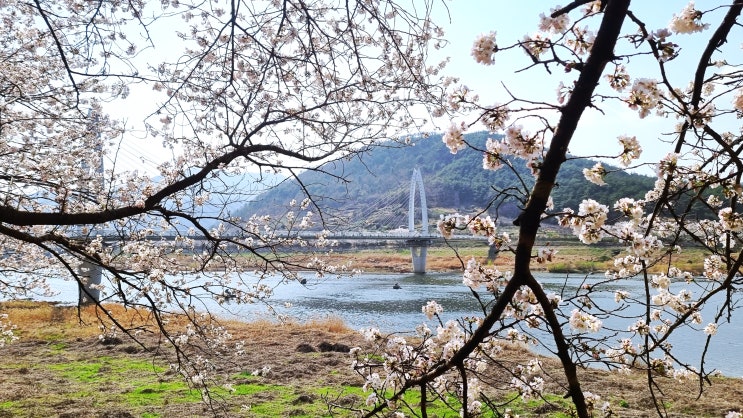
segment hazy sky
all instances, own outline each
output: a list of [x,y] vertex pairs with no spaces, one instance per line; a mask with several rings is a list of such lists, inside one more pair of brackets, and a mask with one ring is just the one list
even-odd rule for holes
[[[577,76],[577,72],[566,74],[560,68],[553,68],[551,76],[540,67],[519,73],[515,71],[529,64],[527,56],[519,50],[510,50],[495,55],[495,65],[485,66],[476,63],[469,53],[477,34],[496,31],[499,46],[510,45],[524,36],[536,32],[540,13],[548,14],[558,3],[554,1],[538,0],[508,1],[500,0],[444,0],[449,12],[437,2],[436,22],[446,27],[446,36],[450,44],[434,58],[452,57],[445,73],[461,78],[461,82],[477,92],[483,104],[501,103],[508,99],[503,84],[520,98],[555,102],[557,85],[561,81],[569,85]],[[616,139],[620,134],[636,135],[644,148],[643,161],[656,161],[670,150],[668,146],[659,142],[662,133],[670,131],[677,121],[650,117],[641,120],[625,105],[614,101],[600,104],[605,116],[594,110],[587,110],[569,150],[575,155],[597,155],[618,154],[620,150]],[[674,14],[679,12],[688,2],[681,0],[645,0],[633,2],[631,9],[653,30],[666,27]],[[124,144],[119,153],[120,163],[144,169],[154,169],[157,158],[168,153],[155,141],[132,138]],[[694,61],[680,59],[668,65],[670,76],[684,84],[691,78]],[[632,77],[658,78],[657,66],[637,58],[627,65]],[[683,46],[684,52],[702,48],[710,34],[708,30],[700,35],[676,35],[675,41]],[[118,109],[116,117],[127,117],[133,123],[142,119],[136,102],[138,94],[132,94],[133,99]],[[736,28],[739,39],[730,39],[730,47],[739,55],[741,41],[740,28]],[[704,0],[698,2],[698,8],[709,8],[726,3],[721,1]],[[702,20],[713,24],[720,19],[710,15]],[[577,9],[571,16],[572,20],[581,13]],[[137,160],[140,156],[146,157],[144,165]],[[625,22],[625,28],[631,28],[632,22]],[[437,122],[439,128],[445,128],[444,122]],[[598,21],[595,17],[591,24],[597,25]],[[717,17],[725,11],[716,11]],[[651,170],[642,171],[649,174]]]
[[[543,0],[511,1],[473,0],[448,0],[451,23],[446,25],[447,37],[450,42],[444,53],[452,58],[447,70],[450,74],[459,76],[463,83],[478,93],[484,105],[506,101],[508,97],[501,83],[505,84],[516,96],[555,103],[557,85],[562,81],[567,85],[578,76],[576,71],[568,74],[553,66],[552,76],[541,68],[535,68],[519,74],[514,73],[530,63],[525,53],[516,50],[495,54],[495,64],[488,66],[477,64],[469,54],[474,40],[478,34],[495,31],[499,46],[511,45],[525,35],[537,32],[540,12],[548,16],[552,8],[569,3]],[[671,150],[667,144],[661,143],[662,133],[669,132],[678,121],[653,117],[639,119],[636,113],[623,104],[613,102],[600,104],[605,116],[594,110],[588,110],[584,115],[570,149],[572,153],[580,155],[606,155],[620,152],[616,137],[623,134],[636,135],[644,148],[642,161],[656,161]],[[669,76],[683,87],[691,80],[699,53],[687,53],[703,49],[724,8],[704,16],[703,22],[712,23],[712,30],[692,35],[674,35],[673,41],[682,46],[682,56],[668,64]],[[674,14],[678,14],[689,1],[669,0],[644,0],[632,2],[631,9],[647,26],[650,31],[667,27]],[[626,64],[632,78],[659,78],[657,65],[647,59],[637,58]],[[726,49],[740,55],[742,37],[740,28],[736,28],[737,38],[731,37]],[[697,2],[697,9],[710,9],[730,2],[703,0]],[[634,23],[625,20],[624,29],[635,29]],[[571,12],[571,22],[580,15],[580,10]],[[591,24],[597,26],[598,22],[595,18]],[[643,169],[643,173],[650,173],[651,169]]]

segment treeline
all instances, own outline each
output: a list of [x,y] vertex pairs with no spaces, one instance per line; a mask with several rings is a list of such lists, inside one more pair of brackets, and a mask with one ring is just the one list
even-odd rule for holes
[[[515,218],[519,214],[523,189],[532,187],[533,177],[521,161],[512,161],[513,171],[505,167],[497,171],[482,170],[482,153],[468,148],[452,155],[442,141],[440,133],[429,137],[415,137],[410,139],[410,146],[391,141],[349,160],[332,162],[322,166],[322,170],[345,180],[340,180],[319,172],[307,171],[299,176],[304,187],[315,199],[314,203],[319,207],[330,222],[349,222],[358,228],[388,228],[407,224],[407,204],[413,167],[421,170],[429,209],[429,217],[436,217],[442,213],[468,213],[483,209],[503,220]],[[653,185],[654,179],[643,175],[627,173],[605,165],[609,173],[606,177],[607,186],[594,185],[585,179],[582,170],[593,166],[596,161],[577,159],[566,161],[561,170],[552,196],[557,210],[566,207],[577,208],[582,200],[589,197],[610,206],[621,197],[641,198]],[[295,181],[285,181],[248,204],[240,211],[239,215],[262,214],[280,215],[292,198],[300,202],[306,195]],[[465,135],[465,139],[473,148],[484,149],[488,132],[477,132]]]

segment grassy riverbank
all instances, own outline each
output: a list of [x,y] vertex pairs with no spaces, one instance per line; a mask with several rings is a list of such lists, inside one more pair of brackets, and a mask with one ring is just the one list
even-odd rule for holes
[[[568,241],[553,246],[558,251],[553,261],[543,264],[534,263],[532,267],[536,271],[547,271],[557,273],[603,273],[614,266],[613,262],[615,255],[626,249],[616,245],[588,246]],[[513,270],[513,253],[502,250],[494,260],[488,260],[488,248],[484,245],[461,245],[457,247],[435,246],[427,249],[427,272],[456,271],[462,270],[466,262],[473,257],[482,263],[494,266],[503,271]],[[384,272],[407,273],[412,269],[410,248],[374,248],[337,252],[332,258],[335,263],[351,263],[351,267],[368,272]],[[700,248],[687,248],[675,256],[674,264],[678,267],[698,275],[702,274],[704,259],[708,254]],[[652,272],[661,271],[664,265],[651,268]]]
[[[347,328],[341,320],[333,318],[301,324],[278,324],[262,321],[249,323],[225,322],[235,339],[245,341],[245,355],[228,353],[215,360],[218,373],[212,394],[215,401],[210,409],[202,402],[200,392],[189,388],[178,374],[172,372],[157,333],[141,335],[144,347],[123,337],[100,341],[93,309],[81,311],[82,324],[78,319],[76,309],[44,303],[16,302],[0,305],[0,313],[6,313],[18,326],[21,339],[5,347],[0,358],[0,417],[172,417],[244,416],[249,417],[351,417],[357,415],[347,408],[358,405],[366,396],[362,389],[363,379],[351,371],[348,347],[366,345],[357,332]],[[727,411],[743,409],[743,379],[713,378],[703,394],[698,397],[698,382],[677,383],[670,379],[661,380],[665,405],[671,417],[723,417]],[[655,416],[643,374],[620,375],[588,369],[579,371],[586,390],[600,394],[620,417]],[[537,407],[543,417],[568,417],[560,410],[569,406],[559,387],[550,386],[545,400],[530,401],[529,407]],[[513,392],[506,389],[493,391],[492,396],[504,402],[511,400],[510,406],[516,412],[524,412],[524,405]],[[509,347],[501,360],[507,363],[534,356],[518,347]],[[110,308],[134,323],[142,320],[133,310],[125,311],[114,304]],[[550,359],[543,359],[548,373],[560,377],[557,363]],[[434,407],[430,416],[455,417],[459,414]],[[258,375],[253,372],[269,367],[269,373]]]
[[[366,345],[357,331],[348,329],[341,319],[334,318],[306,323],[277,324],[247,317],[245,322],[225,322],[236,340],[245,341],[245,355],[228,353],[218,358],[211,407],[202,402],[201,393],[191,388],[170,367],[166,347],[156,331],[140,333],[141,345],[124,336],[100,341],[97,314],[91,309],[82,310],[79,321],[76,309],[47,303],[14,302],[0,304],[0,314],[6,314],[17,327],[20,339],[4,347],[0,356],[0,417],[171,417],[245,416],[250,417],[352,417],[358,415],[349,408],[360,405],[366,396],[362,389],[364,380],[350,369],[349,347]],[[670,379],[661,381],[666,407],[672,417],[723,417],[728,410],[743,410],[743,380],[716,376],[699,398],[699,382],[678,383]],[[610,403],[617,417],[655,416],[645,376],[635,372],[628,376],[593,370],[581,370],[585,390],[599,394]],[[590,247],[577,245],[559,245],[555,261],[535,267],[554,272],[602,272],[611,267],[616,247]],[[411,270],[410,249],[375,248],[336,253],[335,262],[351,262],[352,267],[363,271],[407,273]],[[487,246],[463,246],[457,248],[435,247],[428,248],[428,271],[433,272],[461,270],[471,256],[487,264]],[[570,406],[560,387],[552,386],[544,400],[530,402],[529,407],[543,411],[537,416],[565,418],[564,410]],[[525,405],[508,387],[507,380],[491,395],[517,412],[525,412]],[[689,270],[699,274],[704,258],[702,251],[687,251],[676,260]],[[527,359],[534,355],[517,347],[510,347],[503,358],[505,362]],[[128,324],[143,321],[136,311],[110,305]],[[491,264],[504,271],[512,269],[512,254],[503,251]],[[551,359],[543,359],[551,375],[562,376],[559,366]],[[429,416],[456,417],[458,413],[434,408]],[[270,367],[268,374],[253,373]]]

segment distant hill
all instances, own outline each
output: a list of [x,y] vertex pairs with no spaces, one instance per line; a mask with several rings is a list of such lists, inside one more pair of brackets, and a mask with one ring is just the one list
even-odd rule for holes
[[[487,208],[496,195],[496,189],[504,190],[521,184],[516,174],[505,168],[494,172],[482,170],[482,153],[468,149],[452,155],[441,140],[441,133],[427,138],[413,138],[411,146],[404,146],[391,142],[350,160],[330,163],[322,166],[322,170],[346,180],[340,181],[328,175],[308,170],[299,176],[306,189],[316,198],[316,202],[332,223],[350,222],[355,228],[384,229],[407,225],[407,207],[412,169],[416,167],[421,170],[429,209],[429,218],[437,218],[439,214],[457,212],[466,213]],[[564,162],[558,178],[558,187],[552,192],[556,208],[570,207],[576,208],[582,200],[589,197],[609,205],[622,197],[642,198],[653,185],[654,178],[620,171],[607,174],[605,186],[597,186],[587,181],[582,174],[583,169],[594,165],[595,161],[577,159]],[[292,198],[301,201],[306,196],[295,181],[287,181],[262,194],[238,211],[238,215],[263,214],[281,215]],[[518,199],[508,198],[497,207],[501,219],[515,218],[520,211]],[[465,135],[465,141],[482,149],[488,136],[487,131]],[[533,179],[521,160],[514,160],[513,164],[522,180],[531,187]],[[492,206],[487,210],[494,215],[496,209]]]

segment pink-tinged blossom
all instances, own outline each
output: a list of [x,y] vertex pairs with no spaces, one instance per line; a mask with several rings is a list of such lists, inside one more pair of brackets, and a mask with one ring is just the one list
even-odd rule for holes
[[459,126],[452,124],[444,135],[443,134],[442,140],[446,145],[449,149],[452,154],[456,154],[460,150],[464,149],[466,145],[463,138],[463,133],[464,129],[461,125]]
[[604,233],[601,229],[608,218],[608,207],[597,202],[591,199],[586,199],[579,205],[579,211],[577,215],[570,209],[565,210],[566,214],[560,219],[560,225],[571,227],[574,234],[578,236],[581,241],[587,244],[594,243],[600,241]]
[[739,89],[734,97],[733,104],[734,108],[739,112],[743,112],[743,89]]
[[471,289],[476,290],[483,285],[490,291],[494,291],[505,281],[505,277],[503,273],[496,269],[488,268],[483,267],[475,258],[470,258],[467,263],[463,275],[463,284]]
[[728,207],[721,209],[718,213],[719,219],[723,230],[731,232],[739,232],[743,231],[743,217],[741,214],[733,212],[732,208]]
[[670,284],[670,278],[666,275],[661,273],[661,274],[651,276],[651,282],[653,286],[653,287],[667,290],[669,288]]
[[723,202],[718,196],[714,195],[710,195],[707,199],[707,204],[712,207],[714,208],[719,207],[723,204]]
[[640,118],[644,118],[649,115],[650,111],[658,106],[661,98],[661,94],[658,88],[658,83],[656,80],[645,78],[641,78],[635,80],[632,86],[629,96],[623,100],[629,104],[630,109],[638,110]]
[[602,0],[594,0],[594,1],[587,3],[584,7],[583,12],[586,16],[591,15],[598,13],[602,10],[602,6],[603,2]]
[[628,331],[637,333],[640,335],[646,335],[649,333],[650,329],[644,319],[640,319],[633,324],[632,324],[628,327]]
[[719,255],[712,255],[705,258],[704,263],[704,269],[703,276],[711,280],[718,281],[724,278],[726,274],[726,270],[725,265],[723,261]]
[[477,63],[488,65],[493,65],[493,56],[497,49],[495,38],[496,32],[491,32],[487,34],[482,34],[477,37],[474,43],[471,53]]
[[628,298],[630,295],[627,291],[619,290],[615,292],[614,297],[615,302],[619,303],[620,302]]
[[713,323],[709,323],[704,329],[704,333],[708,335],[713,336],[717,334],[718,327],[717,324]]
[[569,47],[579,55],[586,54],[592,46],[595,40],[595,33],[586,27],[583,28],[575,27],[571,30],[572,37],[567,38],[566,42]]
[[618,258],[614,260],[615,271],[607,271],[605,275],[609,278],[625,278],[630,277],[640,272],[642,268],[641,260],[637,256],[631,255]]
[[509,127],[505,132],[506,140],[509,149],[513,155],[526,159],[532,159],[540,155],[543,150],[543,141],[540,135],[536,135],[532,136],[528,131],[523,130],[522,126],[518,125],[514,125]]
[[670,30],[678,34],[686,34],[700,32],[708,28],[710,24],[702,24],[700,21],[703,14],[699,10],[695,9],[695,4],[692,0],[681,12],[680,14],[674,14],[669,26]]
[[532,36],[525,35],[522,41],[521,45],[527,52],[532,58],[539,58],[544,52],[550,48],[551,44],[549,40],[544,37],[540,34],[536,34]]
[[444,217],[444,215],[441,215],[441,219],[437,223],[437,228],[444,238],[447,239],[451,238],[452,233],[456,226],[456,220],[451,217]]
[[[450,109],[455,111],[459,111],[468,104],[477,103],[479,100],[479,96],[473,92],[470,88],[465,85],[459,85],[450,92],[447,97],[447,102]],[[459,129],[463,131],[465,130],[464,124],[461,124]]]
[[714,117],[716,113],[716,108],[714,103],[708,103],[700,109],[693,111],[691,115],[688,118],[689,122],[695,127],[702,128],[710,122],[712,117]]
[[668,153],[659,163],[657,168],[658,176],[662,177],[673,173],[678,165],[679,153]]
[[437,224],[437,228],[442,235],[445,239],[451,238],[452,234],[455,229],[464,229],[469,222],[471,217],[465,215],[461,215],[457,213],[449,215],[441,215],[439,220]]
[[543,248],[538,248],[536,261],[541,264],[542,263],[551,262],[558,251],[553,248]]
[[621,92],[629,85],[630,77],[626,72],[625,66],[620,65],[616,65],[613,74],[609,74],[606,76],[609,81],[609,85],[615,90]]
[[602,321],[595,317],[587,313],[581,311],[577,309],[573,309],[569,321],[571,328],[579,332],[598,332],[602,325]]
[[490,132],[493,132],[505,129],[506,124],[510,116],[510,112],[508,108],[502,105],[494,105],[493,107],[484,112],[481,118],[482,123],[485,125]]
[[496,228],[495,223],[490,216],[479,216],[472,219],[469,223],[468,228],[473,235],[478,236],[484,236],[488,237],[496,234]]
[[572,93],[573,89],[566,86],[564,84],[562,81],[560,81],[556,90],[557,92],[557,99],[558,103],[563,104],[567,99],[570,95]]
[[663,243],[656,236],[650,235],[646,236],[641,233],[634,233],[629,240],[630,248],[631,252],[641,259],[647,260],[653,258],[663,247]]
[[[562,15],[553,18],[542,13],[541,12],[540,17],[539,30],[543,32],[548,32],[557,34],[562,33],[567,29],[570,23],[570,19],[566,13],[560,14]],[[559,7],[551,9],[551,12],[554,12],[560,9]]]
[[598,162],[591,168],[584,168],[583,173],[584,177],[590,182],[600,186],[606,185],[604,178],[606,176],[607,172],[603,167],[602,163]]
[[428,301],[426,305],[422,307],[422,311],[430,321],[435,316],[441,314],[443,311],[443,307],[435,301]]
[[508,152],[508,147],[501,141],[488,138],[486,144],[486,150],[483,154],[483,169],[494,171],[500,169],[502,166],[502,161],[501,156]]
[[678,55],[677,48],[678,50],[678,45],[666,40],[673,34],[668,28],[662,28],[652,32],[647,36],[647,40],[654,43],[658,52],[659,57],[658,58],[660,62],[666,62],[674,58]]
[[642,153],[642,149],[639,142],[635,136],[630,137],[628,136],[621,136],[617,138],[619,142],[622,146],[623,150],[619,157],[620,163],[622,166],[627,167],[631,164],[632,161],[638,159]]
[[614,204],[614,209],[620,211],[624,215],[632,219],[635,224],[640,221],[644,214],[644,202],[640,201],[636,201],[630,198],[622,198]]

